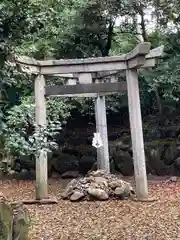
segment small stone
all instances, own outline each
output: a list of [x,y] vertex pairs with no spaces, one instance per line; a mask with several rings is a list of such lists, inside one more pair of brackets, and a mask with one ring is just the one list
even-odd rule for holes
[[104,190],[96,188],[92,188],[90,186],[87,190],[87,193],[91,196],[99,200],[106,200],[110,197],[109,196]]
[[74,179],[70,182],[69,182],[64,191],[61,195],[62,199],[66,199],[73,194],[75,188],[76,189],[78,186],[78,181],[75,179]]
[[29,180],[29,175],[30,175],[28,170],[26,169],[22,169],[20,173],[19,174],[19,179],[24,180]]
[[11,170],[9,171],[7,176],[11,179],[19,179],[20,174],[17,172],[13,170]]
[[8,175],[12,176],[16,174],[16,171],[14,170],[9,170]]
[[173,176],[169,179],[173,182],[177,182],[177,176]]
[[77,201],[81,199],[85,196],[84,193],[77,191],[73,191],[75,192],[71,195],[70,200],[73,201]]
[[77,186],[78,182],[76,179],[73,179],[72,181],[68,183],[67,188],[70,187],[74,188],[75,187]]
[[122,187],[117,187],[114,192],[115,196],[120,197],[124,195],[125,189],[125,185],[122,185]]
[[36,178],[36,173],[34,169],[31,169],[29,172],[30,180],[35,180]]
[[89,183],[94,182],[94,177],[93,176],[89,176],[87,177],[86,178],[86,182]]
[[89,188],[90,184],[86,183],[88,184],[86,184],[83,186],[84,188],[85,189]]
[[61,193],[61,198],[64,200],[68,198],[72,193],[71,193],[67,191],[63,191],[65,192]]
[[68,187],[68,189],[67,187],[61,195],[62,199],[66,199],[73,194],[73,187]]
[[15,169],[16,172],[20,172],[21,170],[21,164],[20,163],[16,163],[14,171]]
[[84,178],[80,179],[79,178],[79,183],[82,184],[86,184],[88,182],[86,178],[82,179]]
[[64,172],[61,176],[61,178],[78,178],[79,176],[79,175],[78,171],[66,171],[68,172]]
[[117,189],[115,188],[120,187],[121,188],[123,184],[123,181],[121,180],[114,180],[110,182],[108,183],[110,184],[108,184],[111,189]]
[[103,177],[95,177],[94,180],[97,184],[102,184],[106,187],[108,187],[108,185],[107,180]]
[[7,201],[7,199],[3,193],[1,191],[0,193],[0,202]]
[[106,171],[102,170],[98,170],[96,171],[90,172],[89,175],[95,177],[101,177],[105,175],[106,173]]

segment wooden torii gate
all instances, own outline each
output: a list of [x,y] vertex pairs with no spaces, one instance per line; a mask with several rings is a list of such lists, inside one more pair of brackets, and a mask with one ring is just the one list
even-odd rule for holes
[[[138,77],[138,69],[143,68],[154,67],[156,64],[156,59],[162,56],[163,52],[163,45],[150,51],[150,43],[146,42],[137,45],[135,49],[131,52],[120,56],[79,59],[57,60],[50,60],[40,61],[26,57],[16,57],[16,63],[20,66],[22,70],[36,75],[35,84],[36,124],[43,126],[47,125],[46,112],[46,96],[85,97],[96,97],[95,109],[96,121],[96,129],[100,134],[104,145],[97,150],[98,167],[109,172],[109,158],[108,141],[106,115],[105,96],[106,95],[112,94],[124,91],[128,91],[128,99],[130,122],[132,145],[137,198],[140,200],[146,200],[148,197],[148,192],[146,171],[144,147],[140,101]],[[48,197],[47,155],[41,154],[40,156],[36,161],[36,199],[43,199]],[[49,76],[59,76],[67,79],[66,84],[62,86],[58,85],[52,86],[45,86],[45,77]],[[125,71],[126,75],[126,81],[119,81],[116,75],[119,71]],[[110,79],[104,80],[105,77]]]

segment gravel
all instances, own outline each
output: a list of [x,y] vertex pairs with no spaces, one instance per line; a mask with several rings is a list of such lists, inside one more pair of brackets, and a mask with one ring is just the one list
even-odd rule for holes
[[[154,202],[137,202],[129,200],[112,200],[104,202],[73,202],[61,200],[60,197],[60,193],[64,187],[64,182],[50,179],[49,184],[49,195],[59,199],[58,205],[27,205],[31,216],[30,240],[176,240],[180,239],[180,183],[176,182],[168,183],[155,181],[149,184],[150,197],[154,197],[158,200]],[[35,192],[35,183],[31,181],[1,181],[0,186],[0,191],[10,200],[33,199]]]

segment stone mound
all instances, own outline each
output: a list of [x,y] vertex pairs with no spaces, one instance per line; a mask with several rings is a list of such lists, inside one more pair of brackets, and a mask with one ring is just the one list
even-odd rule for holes
[[99,171],[95,171],[88,173],[85,177],[78,179],[80,180],[74,179],[67,185],[67,186],[61,195],[62,199],[67,199],[72,201],[85,200],[98,200],[119,199],[127,199],[133,197],[135,197],[135,192],[133,188],[130,183],[127,182],[120,179],[114,175],[106,172],[102,170],[97,170]]

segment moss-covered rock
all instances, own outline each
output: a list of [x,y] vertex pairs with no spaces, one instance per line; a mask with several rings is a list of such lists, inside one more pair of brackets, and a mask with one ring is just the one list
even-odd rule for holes
[[11,205],[4,196],[0,192],[0,240],[28,240],[28,235],[30,223],[30,219],[28,211],[22,204]]

